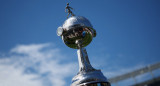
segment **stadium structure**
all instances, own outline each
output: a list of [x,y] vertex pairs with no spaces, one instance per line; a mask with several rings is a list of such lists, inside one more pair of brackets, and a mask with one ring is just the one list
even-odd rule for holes
[[[133,79],[131,80],[135,83],[128,85],[124,85],[127,86],[160,86],[160,75],[159,77],[160,73],[160,62],[158,63],[157,63],[150,65],[147,66],[133,71],[128,73],[117,76],[109,79],[109,81],[112,85],[119,86],[123,86],[119,84],[121,82],[129,79]],[[146,74],[147,74],[151,76],[151,78],[147,80],[140,82],[135,78],[143,75]],[[158,71],[159,75],[157,77],[156,74],[154,74],[154,71],[157,71],[158,69],[159,73]]]

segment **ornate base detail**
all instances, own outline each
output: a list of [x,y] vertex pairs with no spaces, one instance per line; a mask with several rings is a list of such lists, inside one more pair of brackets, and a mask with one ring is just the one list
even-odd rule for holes
[[84,72],[79,72],[78,75],[75,76],[72,80],[72,85],[70,86],[87,86],[87,84],[98,83],[108,83],[106,76],[105,78],[104,76],[100,70],[94,70],[96,71]]

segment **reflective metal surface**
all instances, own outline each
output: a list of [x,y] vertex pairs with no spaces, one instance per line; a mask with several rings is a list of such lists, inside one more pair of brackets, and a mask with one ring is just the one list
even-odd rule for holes
[[[77,75],[72,79],[72,83],[71,86],[110,86],[110,85],[106,83],[108,83],[107,78],[103,75],[101,71],[99,70],[94,69],[91,65],[85,48],[84,47],[90,44],[93,38],[96,37],[96,32],[93,28],[93,27],[89,21],[85,17],[77,16],[73,16],[69,18],[64,22],[64,24],[57,29],[57,35],[61,37],[62,37],[62,39],[67,46],[71,48],[78,49],[77,54],[78,54],[79,66],[79,71]],[[103,83],[105,84],[102,84]]]
[[[108,83],[107,79],[102,73],[100,70],[97,70],[92,67],[89,61],[87,53],[85,48],[81,48],[77,51],[79,63],[79,72],[72,80],[72,85],[70,86],[87,86],[89,85],[84,85],[87,84],[94,83],[103,82]],[[95,85],[91,85],[89,86],[94,86]],[[109,86],[108,84],[107,86]]]
[[96,71],[83,72],[79,72],[72,80],[72,85],[70,86],[81,86],[83,84],[87,84],[94,83],[103,82],[108,83],[107,79],[106,79],[100,70],[94,70]]
[[78,86],[111,86],[110,83],[102,82],[100,83],[94,83],[82,84]]
[[[82,47],[84,47],[88,45],[92,41],[93,37],[97,36],[96,35],[96,31],[93,28],[91,24],[85,17],[78,16],[75,16],[71,17],[66,20],[61,28],[58,28],[57,33],[57,35],[62,37],[62,39],[67,46],[71,48],[78,49],[78,47],[76,43],[75,44],[76,40],[82,40]],[[63,28],[63,30],[60,29]]]
[[57,31],[57,35],[60,36],[62,36],[63,32],[63,28],[62,27],[58,27]]
[[88,27],[93,28],[93,27],[89,21],[89,20],[84,17],[80,16],[73,16],[69,18],[64,22],[63,27],[63,28],[67,30],[72,29],[69,27],[75,27],[73,26],[78,25]]
[[79,50],[78,48],[77,55],[78,53],[79,66],[79,70],[80,74],[82,72],[87,72],[96,70],[92,67],[88,58],[88,56],[85,48],[80,48]]

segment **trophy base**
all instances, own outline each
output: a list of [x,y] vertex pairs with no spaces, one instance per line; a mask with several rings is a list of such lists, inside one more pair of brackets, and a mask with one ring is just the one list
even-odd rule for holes
[[82,85],[79,86],[111,86],[109,82],[103,82],[97,83],[99,82],[95,83],[93,83]]
[[82,71],[77,74],[72,80],[72,85],[70,86],[110,86],[109,82],[108,82],[106,77],[104,76],[100,70],[96,70],[92,71],[87,71],[89,72]]

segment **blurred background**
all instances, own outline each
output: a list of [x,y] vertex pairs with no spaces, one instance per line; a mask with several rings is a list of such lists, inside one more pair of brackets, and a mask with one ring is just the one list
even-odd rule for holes
[[[62,25],[67,18],[67,13],[65,13],[65,8],[68,1],[73,9],[74,7],[73,13],[79,16],[83,16],[90,20],[94,28],[97,32],[97,36],[93,40],[91,44],[86,47],[89,57],[90,61],[94,68],[101,69],[104,74],[108,79],[112,79],[115,77],[126,74],[153,64],[160,62],[160,1],[158,0],[91,0],[25,0],[0,0],[0,86],[70,86],[72,77],[78,73],[78,60],[77,56],[76,49],[69,48],[62,42],[61,38],[56,35],[56,31],[58,27]],[[140,83],[160,76],[160,69],[157,69],[150,72],[129,78],[111,83],[114,86],[126,86]]]

